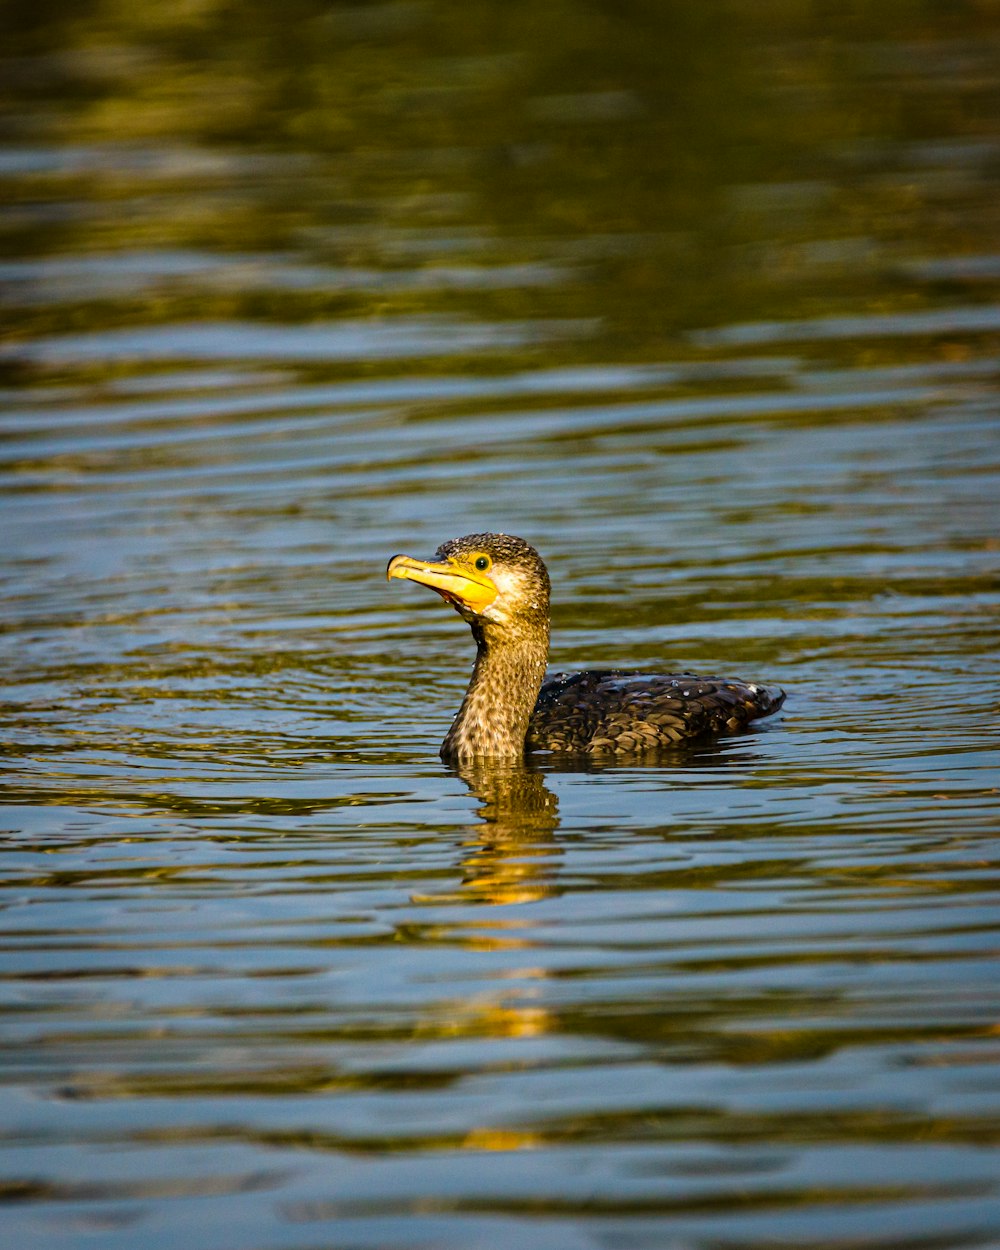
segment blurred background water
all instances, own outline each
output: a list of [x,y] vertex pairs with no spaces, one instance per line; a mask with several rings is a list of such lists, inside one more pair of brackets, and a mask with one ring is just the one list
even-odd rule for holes
[[[0,65],[0,628],[4,658],[0,899],[0,1228],[9,1247],[222,1250],[353,1248],[709,1249],[1000,1246],[997,940],[1000,263],[1000,10],[992,0],[823,4],[795,0],[319,2],[7,0]],[[546,555],[555,587],[553,662],[719,671],[786,687],[786,711],[750,734],[653,764],[452,774],[436,754],[472,662],[466,628],[433,597],[383,580],[387,556],[490,527],[524,535]]]

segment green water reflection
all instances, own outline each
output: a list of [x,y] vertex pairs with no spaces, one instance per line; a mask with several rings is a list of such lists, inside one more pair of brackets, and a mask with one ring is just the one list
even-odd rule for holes
[[[116,5],[8,5],[2,115],[15,176],[0,236],[17,341],[63,331],[197,321],[315,321],[469,312],[484,321],[525,318],[600,324],[603,358],[641,355],[699,326],[867,308],[885,314],[935,306],[965,287],[959,267],[913,267],[928,257],[980,254],[995,243],[994,145],[996,13],[990,4],[943,6],[920,0],[819,11],[807,3],[582,5],[573,3],[332,5],[325,1],[292,5],[164,4],[128,12]],[[64,264],[17,270],[25,256],[60,258]],[[459,356],[450,363],[464,371],[487,364]],[[558,341],[546,350],[550,360],[575,349]]]

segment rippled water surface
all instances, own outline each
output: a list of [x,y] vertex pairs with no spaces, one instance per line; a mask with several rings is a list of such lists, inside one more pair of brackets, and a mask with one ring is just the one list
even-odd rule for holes
[[[9,6],[0,77],[0,622],[2,653],[0,1228],[6,1246],[113,1250],[445,1250],[722,1250],[746,1247],[982,1247],[999,1245],[1000,1003],[996,979],[1000,552],[1000,135],[996,6],[900,3],[827,14],[798,4],[341,4],[80,6]],[[553,662],[728,673],[785,687],[786,709],[748,734],[654,761],[448,771],[436,751],[468,678],[472,638],[433,595],[383,577],[391,553],[430,554],[445,538],[490,527],[524,535],[546,555],[554,585]]]

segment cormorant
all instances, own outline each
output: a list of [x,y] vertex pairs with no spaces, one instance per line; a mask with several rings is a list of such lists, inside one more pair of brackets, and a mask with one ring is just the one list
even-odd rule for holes
[[599,754],[639,753],[674,747],[682,741],[737,731],[780,708],[785,692],[734,679],[704,678],[688,674],[664,675],[612,669],[546,674],[549,639],[550,580],[538,551],[522,539],[504,534],[482,533],[446,541],[429,561],[398,554],[388,562],[387,579],[407,579],[432,587],[470,624],[478,653],[467,693],[440,750],[443,759],[454,762],[484,757],[514,758],[535,751]]

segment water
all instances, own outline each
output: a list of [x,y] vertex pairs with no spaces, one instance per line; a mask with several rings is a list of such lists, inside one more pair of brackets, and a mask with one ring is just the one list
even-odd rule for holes
[[[1000,1242],[997,943],[1000,266],[1000,129],[995,110],[996,15],[987,4],[946,10],[911,2],[824,16],[790,5],[560,6],[247,4],[236,24],[222,6],[161,4],[135,13],[56,4],[9,10],[1,89],[0,612],[4,652],[0,1223],[7,1246],[84,1250],[536,1247],[545,1250],[996,1246]],[[448,771],[436,755],[473,658],[466,627],[433,595],[383,579],[387,556],[490,527],[524,535],[542,549],[554,580],[553,662],[717,671],[784,686],[786,709],[751,733],[657,762]]]

